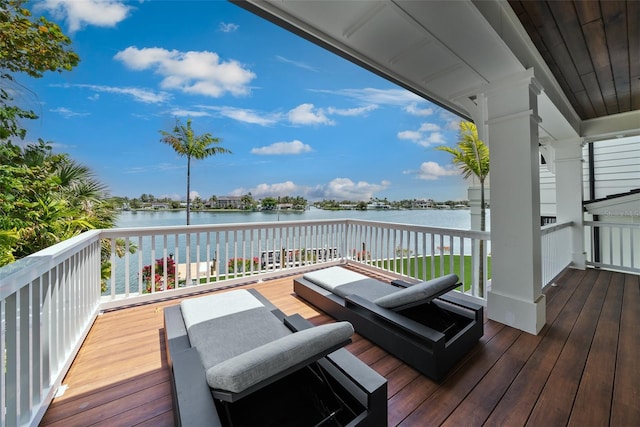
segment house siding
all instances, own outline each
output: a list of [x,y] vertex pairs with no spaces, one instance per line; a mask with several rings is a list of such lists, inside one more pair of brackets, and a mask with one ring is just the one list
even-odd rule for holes
[[623,193],[640,187],[640,137],[629,137],[614,140],[593,142],[593,149],[594,155],[595,195],[589,195],[589,167],[588,146],[583,147],[584,164],[584,200],[605,198],[609,195]]

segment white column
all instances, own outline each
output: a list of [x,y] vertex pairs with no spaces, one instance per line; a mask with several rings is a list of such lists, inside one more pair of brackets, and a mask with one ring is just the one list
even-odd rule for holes
[[487,98],[488,116],[488,134],[490,138],[491,194],[491,221],[492,287],[487,296],[488,318],[536,335],[546,323],[546,300],[542,291],[541,270],[540,209],[538,149],[538,126],[537,99],[540,89],[533,75],[533,69],[518,74],[490,84],[484,92]]
[[[480,230],[481,222],[481,187],[478,185],[470,185],[467,190],[470,209],[470,230]],[[485,186],[485,199],[487,199],[487,189]],[[489,200],[485,200],[485,204],[486,202]]]
[[572,221],[571,236],[572,265],[583,270],[586,266],[586,254],[584,248],[584,237],[583,222],[584,218],[583,209],[583,168],[582,149],[583,141],[580,137],[572,140],[556,141],[550,144],[554,150],[556,184],[556,214],[558,222]]
[[[465,98],[465,103],[461,103],[467,108],[476,126],[478,134],[478,138],[488,146],[489,144],[487,118],[487,97],[483,94],[477,94],[474,101]],[[478,180],[472,175],[470,184],[468,188],[468,199],[470,203],[471,227],[472,230],[480,230],[481,218],[481,188]],[[485,203],[488,203],[490,199],[490,191],[489,176],[485,181]]]

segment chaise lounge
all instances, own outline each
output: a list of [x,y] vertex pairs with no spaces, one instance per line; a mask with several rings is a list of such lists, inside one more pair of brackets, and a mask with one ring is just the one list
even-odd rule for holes
[[299,315],[286,316],[256,290],[236,290],[185,300],[164,310],[166,351],[172,375],[175,420],[177,425],[192,426],[229,426],[233,425],[288,426],[320,425],[327,426],[384,426],[387,421],[386,380],[342,347],[350,341],[354,328],[347,322],[338,322],[315,327]]
[[448,292],[461,285],[456,275],[452,274],[416,284],[396,280],[388,284],[342,267],[337,266],[305,274],[302,278],[294,279],[294,293],[338,320],[350,321],[357,332],[430,378],[440,382],[449,371],[478,341],[483,334],[483,307],[456,297]]

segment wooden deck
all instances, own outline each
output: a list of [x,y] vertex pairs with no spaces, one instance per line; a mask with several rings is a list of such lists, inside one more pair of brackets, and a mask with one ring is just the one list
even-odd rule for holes
[[[439,384],[428,379],[363,338],[356,336],[348,349],[388,379],[389,425],[416,426],[432,425],[549,426],[571,425],[582,426],[627,426],[640,424],[640,365],[637,361],[640,338],[640,284],[638,276],[591,269],[585,271],[569,270],[547,292],[547,325],[538,337],[486,320],[484,336],[471,353]],[[108,312],[98,318],[65,379],[66,391],[51,404],[41,425],[80,426],[94,425],[117,426],[147,425],[152,426],[173,425],[171,388],[163,342],[163,307],[179,302],[173,300]],[[316,324],[331,322],[330,318],[298,299],[292,291],[293,276],[252,285],[287,314],[299,313]]]

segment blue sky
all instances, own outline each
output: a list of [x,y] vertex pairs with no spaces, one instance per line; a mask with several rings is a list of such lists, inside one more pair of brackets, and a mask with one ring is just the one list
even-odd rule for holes
[[64,152],[90,167],[109,188],[112,195],[136,197],[144,193],[184,200],[186,189],[186,158],[179,158],[170,146],[160,143],[160,130],[171,131],[177,118],[184,124],[190,117],[197,134],[209,133],[222,139],[221,145],[233,152],[193,162],[191,170],[191,195],[206,198],[211,196],[252,194],[255,198],[290,195],[309,199],[366,200],[373,197],[393,199],[432,198],[438,200],[466,199],[466,185],[452,164],[450,155],[433,149],[440,144],[454,145],[457,139],[458,117],[361,68],[226,1],[156,1],[130,2],[83,0],[48,0],[28,3],[32,9],[59,24],[71,38],[82,62],[70,72],[50,74],[39,80],[18,75],[19,82],[30,90],[18,97],[41,118],[28,123],[27,143],[41,139],[54,142],[55,151]]

